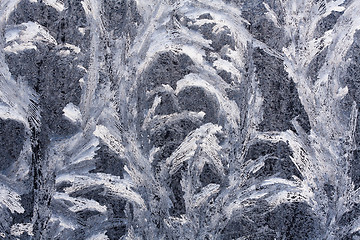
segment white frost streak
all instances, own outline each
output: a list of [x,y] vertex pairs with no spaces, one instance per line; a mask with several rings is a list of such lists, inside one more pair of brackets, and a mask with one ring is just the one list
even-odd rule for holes
[[269,6],[267,3],[263,2],[263,4],[267,11],[267,13],[265,14],[268,18],[270,20],[274,23],[276,27],[280,27],[278,21],[276,14]]
[[[28,123],[26,117],[26,111],[27,107],[25,106],[20,106],[16,105],[15,107],[12,107],[13,101],[9,102],[9,104],[1,104],[0,102],[0,118],[5,119],[5,120],[8,119],[16,120],[22,123],[24,123],[24,125],[28,127]],[[0,99],[3,100],[3,92],[7,92],[0,88]],[[21,107],[25,107],[25,109],[23,108]]]
[[113,151],[121,156],[124,156],[125,149],[121,142],[118,140],[122,138],[120,138],[113,135],[109,130],[109,129],[102,125],[97,125],[96,128],[95,132],[94,130],[94,135],[98,137],[106,143]]
[[179,113],[175,113],[167,115],[156,115],[151,119],[149,119],[143,127],[146,127],[153,126],[150,131],[150,133],[154,133],[157,130],[167,125],[171,125],[171,124],[179,119],[186,118],[195,121],[202,120],[206,114],[202,111],[198,112],[186,111],[185,112]]
[[56,45],[56,41],[44,27],[37,23],[33,22],[27,22],[16,26],[16,27],[7,30],[5,34],[6,44],[7,46],[3,49],[7,52],[11,52],[16,53],[29,49],[37,49],[35,43],[40,42],[44,42]]
[[262,186],[273,185],[279,185],[277,184],[283,185],[287,185],[295,187],[298,186],[292,181],[291,181],[281,178],[271,178],[269,179],[265,179],[267,180],[263,181]]
[[203,49],[203,48],[191,45],[183,45],[181,48],[181,52],[185,54],[191,58],[195,63],[199,65],[203,65],[204,61],[203,56],[205,56],[206,55],[204,50]]
[[65,188],[65,193],[71,193],[86,189],[86,188],[91,187],[98,186],[102,186],[106,189],[108,194],[124,198],[137,204],[142,208],[146,208],[145,204],[143,200],[139,194],[132,190],[131,191],[132,185],[128,180],[122,179],[120,177],[101,173],[91,174],[91,176],[83,175],[63,175],[59,176],[56,180],[57,184],[61,182],[71,182],[72,186]]
[[20,201],[21,199],[19,194],[18,194],[13,190],[9,188],[4,185],[0,185],[0,205],[4,207],[5,207],[11,211],[11,213],[17,212],[18,213],[24,213],[24,209],[21,205]]
[[109,240],[108,236],[105,234],[107,232],[105,231],[101,233],[98,233],[88,238],[85,239],[87,240]]
[[208,184],[208,185],[201,189],[201,192],[193,196],[193,203],[192,201],[193,207],[198,207],[202,205],[203,203],[207,202],[208,198],[215,194],[219,192],[220,185],[216,184]]
[[[64,10],[64,4],[61,2],[57,0],[43,0],[43,4],[44,2],[45,4],[54,8],[58,11],[61,12]],[[29,0],[29,2],[33,3],[37,3],[39,1],[37,0]]]
[[149,109],[147,114],[143,123],[143,129],[147,124],[148,126],[149,121],[152,119],[155,114],[156,109],[157,107],[161,102],[161,96],[160,98],[157,94],[154,99],[152,107]]
[[95,153],[99,148],[98,146],[99,142],[97,138],[92,138],[91,140],[87,142],[83,145],[74,145],[72,150],[75,152],[70,159],[70,164],[76,164],[85,161],[92,160],[96,153]]
[[83,198],[79,197],[75,198],[71,197],[67,194],[65,193],[61,193],[57,192],[53,197],[57,200],[68,201],[72,203],[74,205],[70,207],[69,210],[73,212],[76,212],[84,210],[93,210],[97,211],[101,213],[105,213],[107,210],[106,206],[103,206],[101,205],[97,202],[96,201]]
[[233,74],[237,76],[239,76],[241,75],[238,69],[234,67],[234,66],[231,62],[221,59],[219,59],[214,62],[214,66],[219,70],[224,70]]
[[61,216],[56,216],[56,214],[53,214],[50,219],[50,222],[54,223],[58,223],[59,225],[62,229],[60,230],[67,229],[75,230],[77,226],[76,225],[75,223]]
[[56,9],[57,11],[62,12],[64,9],[64,4],[61,2],[57,0],[44,0],[44,2],[45,4],[50,6]]
[[[360,19],[359,15],[360,3],[359,1],[354,1],[345,11],[343,15],[339,19],[338,23],[334,26],[334,34],[331,39],[333,40],[332,45],[331,44],[326,59],[326,63],[329,63],[323,65],[320,71],[319,75],[324,75],[329,74],[334,67],[339,67],[344,62],[343,60],[349,48],[353,42],[353,37],[356,31],[360,29]],[[320,82],[324,81],[329,79],[325,78],[320,78]]]
[[[181,166],[183,162],[187,161],[195,156],[196,151],[199,147],[205,153],[209,155],[205,159],[204,157],[197,159],[201,162],[204,161],[214,165],[217,170],[221,173],[223,173],[223,167],[220,159],[217,158],[217,155],[221,148],[218,144],[215,134],[222,132],[220,126],[208,123],[202,126],[189,134],[175,152],[166,160],[166,164],[170,167],[170,175],[174,174]],[[198,163],[194,165],[201,165],[200,168],[202,167],[204,163]]]
[[59,55],[64,56],[70,55],[71,52],[75,52],[73,53],[78,54],[81,52],[81,49],[78,47],[74,45],[70,44],[65,44],[61,45],[58,45],[58,46],[60,50],[60,51],[55,54]]
[[16,7],[20,0],[4,0],[0,1],[0,28],[2,28],[8,19],[10,15]]
[[73,122],[80,122],[82,118],[81,113],[78,107],[76,106],[72,103],[68,103],[63,110],[65,118],[66,117]]
[[15,224],[12,226],[11,227],[11,235],[16,236],[20,236],[24,233],[26,232],[28,235],[33,236],[33,225],[30,223],[23,224],[19,223],[21,224]]

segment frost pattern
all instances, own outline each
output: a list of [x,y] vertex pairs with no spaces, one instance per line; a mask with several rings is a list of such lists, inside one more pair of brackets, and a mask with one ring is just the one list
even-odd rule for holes
[[[303,203],[310,208],[319,224],[319,234],[316,239],[342,239],[360,234],[360,218],[351,215],[360,203],[359,189],[356,189],[349,173],[356,143],[355,139],[358,111],[357,103],[350,98],[350,111],[343,111],[341,106],[350,95],[341,78],[346,72],[349,62],[347,54],[360,27],[360,1],[278,0],[275,4],[263,3],[266,18],[284,32],[287,43],[278,50],[249,31],[250,22],[242,16],[247,3],[242,1],[238,4],[218,0],[168,1],[122,1],[123,5],[118,6],[116,1],[83,0],[80,7],[84,13],[86,24],[78,28],[89,48],[59,41],[51,30],[37,22],[28,21],[14,26],[7,26],[10,15],[22,1],[5,1],[0,2],[1,41],[0,66],[0,118],[16,120],[24,125],[29,136],[17,161],[18,172],[0,174],[1,231],[15,237],[25,234],[41,239],[230,239],[231,224],[244,217],[250,221],[259,208],[269,215],[284,204]],[[40,51],[44,45],[56,49],[58,57],[80,56],[84,63],[78,66],[83,76],[78,81],[81,88],[81,96],[78,103],[70,101],[63,104],[59,112],[75,126],[73,132],[64,138],[57,137],[47,119],[43,93],[20,77],[12,76],[5,55],[22,55],[27,51]],[[253,52],[259,50],[280,61],[288,76],[294,82],[301,103],[308,117],[311,129],[308,134],[294,117],[291,122],[293,128],[283,131],[259,131],[259,125],[266,120],[264,107],[267,100],[261,89]],[[288,145],[289,159],[296,173],[286,177],[277,172],[262,175],[270,161],[283,161],[282,157],[267,153],[254,157],[248,155],[254,145],[263,143]],[[28,211],[32,212],[30,222],[11,224],[13,216],[26,212],[20,197],[26,192],[21,184],[16,181],[15,174],[21,179],[32,179],[33,204]],[[28,1],[28,5],[44,4],[55,9],[58,14],[70,14],[71,1]],[[264,225],[251,232],[242,233],[240,239],[270,235],[279,240],[282,234]],[[332,27],[319,35],[318,23],[335,12],[342,13]],[[106,8],[110,5],[120,7],[125,15],[116,28],[111,21],[116,16],[106,16]],[[125,163],[117,170],[118,165],[99,170],[99,153],[105,151],[105,160],[112,158]],[[325,51],[324,60],[316,73],[315,80],[308,75],[312,61]],[[229,94],[229,90],[236,90],[237,99]],[[204,102],[196,98],[196,94],[203,96]],[[343,223],[349,214],[353,217]],[[48,101],[52,94],[45,95]]]

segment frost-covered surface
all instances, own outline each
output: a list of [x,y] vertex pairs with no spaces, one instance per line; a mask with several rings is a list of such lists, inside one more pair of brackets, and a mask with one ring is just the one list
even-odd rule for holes
[[360,239],[360,124],[358,120],[360,101],[360,0],[183,0],[179,1],[129,0],[0,0],[0,239],[116,240],[121,239],[304,239],[334,240]]

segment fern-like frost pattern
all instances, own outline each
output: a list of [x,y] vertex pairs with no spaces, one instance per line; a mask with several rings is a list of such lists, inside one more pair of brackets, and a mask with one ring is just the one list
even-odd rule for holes
[[222,239],[335,240],[360,239],[360,126],[358,121],[360,101],[360,0],[181,0],[0,0],[0,239],[118,240],[149,239]]

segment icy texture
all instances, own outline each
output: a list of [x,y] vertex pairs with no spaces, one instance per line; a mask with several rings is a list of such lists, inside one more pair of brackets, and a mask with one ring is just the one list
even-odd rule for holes
[[360,99],[360,0],[120,0],[0,0],[0,239],[116,240],[121,239],[300,239],[338,240],[360,239],[360,124],[358,120]]

